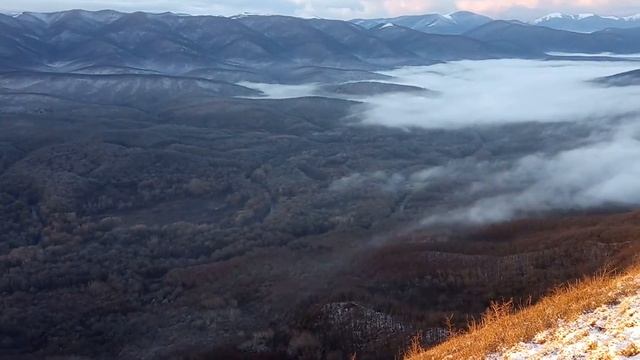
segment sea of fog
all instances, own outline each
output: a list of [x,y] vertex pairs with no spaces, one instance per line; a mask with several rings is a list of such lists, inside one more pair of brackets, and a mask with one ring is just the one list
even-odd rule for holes
[[[640,86],[610,87],[595,83],[594,79],[640,69],[640,61],[567,61],[489,60],[485,61],[462,61],[423,67],[410,67],[384,72],[394,78],[389,82],[417,86],[436,91],[441,95],[433,97],[400,93],[356,99],[368,104],[359,116],[363,124],[403,128],[409,131],[416,128],[453,130],[470,127],[497,126],[537,122],[550,123],[583,122],[593,127],[593,133],[575,148],[551,154],[545,152],[528,154],[505,167],[495,167],[491,159],[478,162],[467,159],[452,160],[449,164],[408,174],[391,173],[383,169],[373,174],[355,174],[335,182],[331,189],[339,189],[369,176],[388,177],[390,183],[401,181],[415,182],[417,186],[426,182],[444,181],[461,173],[474,174],[477,181],[460,190],[468,193],[472,202],[448,209],[440,213],[425,215],[424,224],[456,222],[483,223],[502,221],[533,212],[584,209],[609,205],[640,206]],[[292,86],[243,84],[257,88],[274,98],[307,96],[316,94],[317,84]]]

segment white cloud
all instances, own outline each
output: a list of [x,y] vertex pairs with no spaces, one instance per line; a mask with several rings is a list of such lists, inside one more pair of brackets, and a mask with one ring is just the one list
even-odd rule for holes
[[404,175],[397,173],[388,173],[384,171],[376,171],[369,173],[357,173],[335,180],[330,186],[330,191],[348,191],[357,188],[376,188],[384,191],[391,192],[404,191],[409,184],[408,180]]
[[586,82],[592,79],[635,69],[639,67],[638,63],[626,62],[581,62],[510,60],[492,60],[488,61],[465,61],[426,67],[406,68],[386,73],[396,77],[398,82],[427,88],[441,92],[441,96],[428,98],[407,94],[381,96],[368,100],[371,105],[365,115],[365,123],[404,127],[443,128],[457,128],[469,126],[524,122],[551,122],[606,118],[640,111],[640,105],[627,99],[640,97],[640,87],[606,88]]
[[319,86],[315,84],[289,85],[277,84],[259,83],[247,82],[240,82],[239,85],[255,89],[260,91],[264,94],[256,98],[265,97],[273,99],[282,99],[299,97],[312,96],[315,94]]
[[[528,122],[562,122],[579,123],[579,127],[591,129],[587,134],[566,137],[568,142],[555,147],[563,151],[549,149],[543,143],[536,151],[514,159],[504,153],[479,162],[473,157],[452,160],[447,165],[423,170],[397,173],[382,170],[369,174],[355,174],[333,182],[332,190],[349,190],[355,187],[376,187],[383,190],[408,192],[417,191],[429,184],[455,181],[459,185],[451,202],[442,206],[435,212],[425,214],[424,225],[443,223],[483,223],[504,221],[516,217],[557,210],[580,210],[603,206],[640,206],[640,103],[633,100],[640,97],[640,86],[620,87],[606,87],[594,84],[590,80],[640,67],[638,62],[576,62],[509,60],[494,61],[469,61],[425,67],[400,69],[389,73],[403,83],[431,88],[443,92],[440,98],[415,97],[407,94],[369,98],[370,108],[364,115],[364,123],[394,127],[436,129],[459,129],[478,126],[498,126]],[[571,131],[572,126],[554,126],[555,131]],[[504,129],[505,142],[509,141],[509,130]]]
[[439,223],[457,223],[461,222],[476,223],[498,222],[534,212],[543,212],[555,210],[580,210],[603,206],[637,206],[640,202],[640,187],[637,181],[640,177],[640,142],[638,138],[640,127],[636,122],[640,119],[634,117],[633,124],[622,128],[607,140],[570,150],[551,156],[535,154],[520,159],[512,169],[494,174],[487,174],[481,186],[483,189],[473,189],[480,192],[492,188],[513,190],[481,198],[469,205],[460,207],[434,215],[428,216],[423,223],[427,225]]
[[544,13],[555,12],[581,13],[586,12],[593,12],[605,15],[625,15],[639,12],[638,3],[636,0],[455,0],[455,4],[457,8],[486,14],[496,16],[505,16],[514,15],[517,17],[525,17],[538,16]]

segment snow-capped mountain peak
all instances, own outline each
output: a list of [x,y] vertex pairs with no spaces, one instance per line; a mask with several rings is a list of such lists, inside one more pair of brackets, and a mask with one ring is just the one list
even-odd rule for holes
[[583,19],[592,17],[596,16],[598,16],[592,13],[582,13],[575,16],[579,19]]
[[391,24],[427,33],[438,34],[462,34],[472,29],[490,22],[494,19],[485,16],[466,11],[459,11],[446,14],[436,14],[436,13],[420,15],[409,15],[392,18],[366,19],[357,19],[351,20],[351,22],[369,29],[374,28],[378,28],[382,25]]
[[548,21],[561,19],[572,20],[581,20],[593,17],[598,17],[598,15],[592,13],[572,14],[567,14],[561,13],[555,12],[557,13],[551,13],[535,20],[532,23],[534,24],[543,23]]
[[640,27],[640,14],[626,17],[614,16],[604,16],[591,13],[574,14],[552,13],[530,22],[534,25],[544,26],[556,29],[576,32],[589,33],[610,28],[623,28]]
[[564,14],[560,13],[551,13],[549,14],[544,16],[537,19],[532,22],[534,24],[540,23],[554,19],[559,19],[568,17],[569,15]]

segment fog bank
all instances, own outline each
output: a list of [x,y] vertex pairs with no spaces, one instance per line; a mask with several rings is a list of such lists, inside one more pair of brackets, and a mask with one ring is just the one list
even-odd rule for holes
[[529,122],[584,122],[593,127],[592,135],[575,148],[551,154],[542,149],[505,165],[494,158],[475,163],[472,159],[459,159],[444,167],[425,168],[426,177],[421,178],[415,174],[390,174],[384,185],[385,190],[401,188],[406,191],[420,188],[429,182],[434,183],[463,179],[465,186],[460,188],[462,203],[425,216],[424,225],[448,223],[489,223],[558,210],[582,210],[605,206],[640,206],[640,186],[637,181],[640,177],[640,100],[640,86],[608,87],[593,83],[594,79],[640,68],[640,63],[623,62],[495,60],[491,61],[466,61],[420,68],[407,68],[389,72],[400,83],[424,87],[441,92],[441,97],[421,98],[407,94],[368,98],[370,105],[364,116],[364,123],[395,127],[437,129],[455,129],[480,126],[496,126]]
[[541,213],[557,210],[584,210],[596,207],[609,206],[640,206],[640,160],[640,126],[635,124],[622,127],[613,133],[609,139],[549,156],[534,154],[519,159],[510,169],[491,173],[483,173],[482,166],[478,166],[476,175],[485,177],[483,181],[475,183],[463,191],[469,192],[469,198],[474,198],[474,194],[486,194],[471,203],[437,214],[427,216],[423,223],[427,225],[441,223],[486,223],[503,221],[533,213]]
[[608,88],[594,84],[590,80],[640,68],[640,63],[629,62],[555,61],[510,60],[492,60],[488,61],[465,61],[431,66],[406,68],[384,73],[396,77],[395,82],[423,87],[440,92],[441,96],[427,99],[409,94],[399,94],[369,98],[370,108],[364,115],[364,123],[389,126],[434,128],[457,128],[471,126],[526,122],[548,122],[608,119],[640,111],[640,103],[629,99],[640,97],[640,87]]

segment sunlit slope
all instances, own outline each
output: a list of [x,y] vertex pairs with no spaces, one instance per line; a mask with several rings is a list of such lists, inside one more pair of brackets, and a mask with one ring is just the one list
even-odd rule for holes
[[405,360],[442,359],[611,359],[636,358],[640,353],[640,269],[636,267],[620,275],[601,274],[578,283],[565,285],[535,304],[514,312],[511,304],[500,305],[496,304],[491,306],[480,321],[471,323],[468,332],[461,334],[442,344],[426,351],[416,345],[406,353]]

